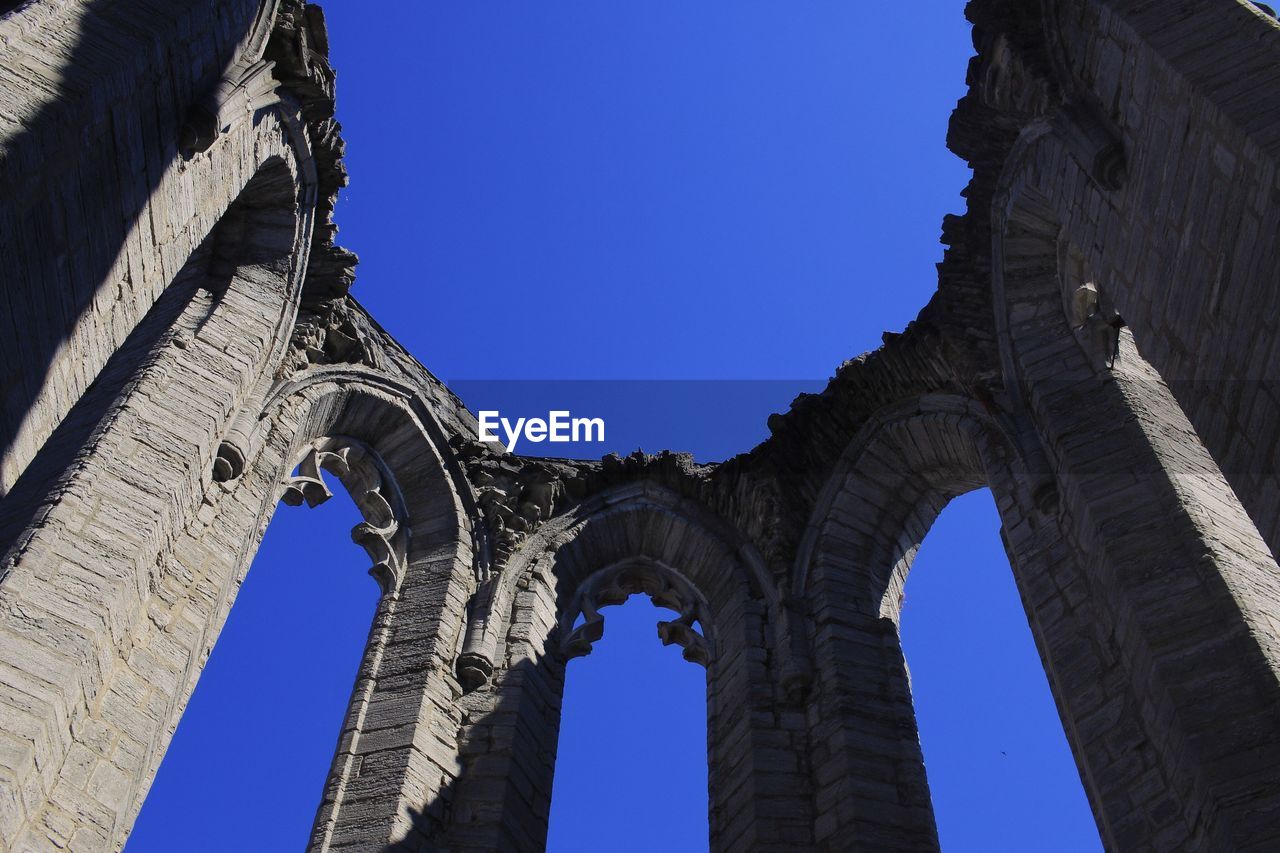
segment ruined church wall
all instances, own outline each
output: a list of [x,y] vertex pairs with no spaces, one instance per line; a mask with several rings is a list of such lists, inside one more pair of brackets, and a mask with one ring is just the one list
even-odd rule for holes
[[115,3],[92,1],[30,3],[0,20],[0,140],[5,152],[0,171],[0,249],[4,270],[0,384],[5,396],[0,432],[0,496],[8,491],[54,429],[155,302],[263,159],[251,146],[185,161],[177,152],[183,125],[197,94],[212,87],[236,55],[249,45],[262,4],[249,0],[220,3]]
[[[354,258],[314,252],[341,165],[317,179],[310,145],[341,154],[324,104],[249,113],[188,160],[178,150],[191,103],[241,54],[262,49],[258,4],[49,2],[34,3],[0,22],[1,140],[0,251],[6,271],[4,470],[0,470],[0,547],[0,847],[110,849],[122,843],[280,495],[299,488],[293,467],[319,452],[380,460],[350,478],[383,593],[312,835],[313,849],[356,850],[384,844],[537,849],[545,836],[566,651],[582,596],[656,590],[678,604],[698,600],[708,663],[714,849],[931,849],[937,842],[895,618],[910,561],[934,516],[954,493],[991,485],[1027,612],[1104,837],[1116,848],[1274,845],[1277,805],[1277,568],[1241,504],[1274,548],[1280,529],[1274,459],[1280,412],[1272,388],[1280,217],[1278,86],[1265,91],[1280,28],[1250,4],[1229,0],[1164,4],[1070,0],[1043,4],[1053,19],[1043,72],[1116,125],[1128,172],[1115,188],[1102,187],[1066,124],[1043,121],[1017,145],[1004,174],[977,176],[968,223],[999,251],[956,273],[974,293],[999,280],[992,328],[957,330],[943,298],[879,354],[846,365],[829,390],[782,419],[768,445],[723,466],[698,470],[672,456],[539,466],[474,445],[474,421],[458,400],[343,294]],[[1101,365],[1068,326],[1073,257],[1123,317],[1142,357]],[[459,664],[479,615],[491,620],[489,683],[471,684]],[[835,461],[902,404],[921,406],[846,469]],[[1009,360],[998,365],[971,340],[999,338]],[[547,470],[574,473],[577,493],[538,479]],[[805,519],[827,550],[805,551]]]
[[1155,4],[1091,1],[1045,4],[1064,46],[1061,60],[1079,86],[1115,121],[1126,153],[1127,177],[1118,191],[1100,188],[1070,155],[1050,145],[1036,147],[1028,164],[1029,180],[1049,197],[1067,240],[1085,256],[1087,272],[1132,330],[1138,349],[1168,384],[1274,553],[1280,544],[1280,478],[1274,461],[1280,445],[1280,294],[1274,275],[1280,264],[1280,103],[1274,83],[1280,54],[1280,23],[1244,0]]
[[493,581],[504,589],[488,599],[490,610],[474,608],[470,618],[488,620],[499,638],[491,681],[468,692],[459,702],[465,721],[457,742],[463,772],[436,817],[445,846],[461,849],[541,849],[545,844],[563,687],[570,658],[586,653],[607,629],[608,605],[621,604],[630,594],[645,594],[679,615],[660,624],[654,642],[682,645],[686,659],[706,667],[711,848],[716,850],[813,849],[813,804],[807,756],[809,749],[803,706],[781,688],[785,657],[776,646],[776,623],[782,617],[779,597],[762,574],[763,565],[752,544],[701,503],[644,480],[600,491],[555,518],[525,542]]
[[[11,847],[61,840],[90,848],[106,846],[128,826],[126,818],[163,741],[157,730],[184,699],[178,686],[191,683],[191,657],[203,661],[189,625],[177,622],[153,645],[145,641],[154,626],[177,618],[188,601],[176,600],[172,609],[152,597],[173,573],[190,586],[191,614],[200,613],[206,583],[225,590],[230,578],[212,569],[233,563],[247,531],[255,531],[254,513],[228,511],[240,524],[198,545],[185,536],[209,522],[220,486],[211,479],[219,439],[264,375],[270,375],[283,353],[279,317],[298,289],[309,218],[295,201],[301,180],[294,149],[277,120],[266,116],[256,127],[246,123],[223,139],[242,169],[257,176],[247,184],[242,205],[226,224],[239,234],[218,297],[199,287],[214,253],[193,251],[146,322],[127,341],[41,454],[40,478],[27,477],[4,501],[3,614],[0,618],[0,656],[10,680],[2,705],[12,749],[6,753],[0,836]],[[240,498],[256,510],[262,501],[249,490]]]
[[[312,158],[312,144],[335,145],[321,107],[304,120],[287,89],[255,106],[235,101],[201,148],[179,152],[193,101],[208,104],[223,73],[262,54],[278,3],[161,4],[31,3],[0,21],[5,97],[0,254],[4,259],[6,411],[0,535],[3,562],[0,626],[0,848],[114,850],[122,844],[300,451],[335,429],[362,436],[393,459],[419,498],[399,524],[416,539],[395,592],[401,622],[370,646],[318,822],[320,836],[341,841],[374,798],[378,837],[391,839],[403,807],[437,783],[422,739],[399,745],[399,733],[424,713],[427,662],[450,672],[454,648],[423,642],[435,618],[461,619],[469,587],[471,540],[456,497],[461,478],[442,472],[449,438],[472,424],[463,406],[352,302],[312,309],[312,336],[290,348],[291,328],[307,272],[332,276],[333,264],[316,263],[311,239],[325,191]],[[362,363],[329,366],[329,338],[354,330],[364,345]],[[258,75],[268,95],[280,82]]]

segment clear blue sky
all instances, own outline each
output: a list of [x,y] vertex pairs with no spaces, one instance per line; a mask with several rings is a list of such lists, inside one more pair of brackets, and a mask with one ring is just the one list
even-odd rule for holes
[[[476,408],[496,405],[534,415],[561,404],[609,409],[608,449],[690,449],[709,461],[748,449],[767,435],[763,422],[800,391],[820,388],[839,362],[878,345],[881,331],[902,329],[934,291],[942,215],[959,211],[967,170],[944,146],[946,119],[961,93],[971,46],[960,0],[882,4],[829,0],[445,2],[326,2],[352,181],[337,207],[342,242],[362,256],[355,294],[407,348]],[[356,511],[343,494],[318,510],[281,509],[271,527],[141,815],[128,853],[203,851],[300,849],[306,839],[376,599],[364,556],[346,537]],[[1100,847],[1000,544],[991,496],[984,491],[954,501],[926,540],[909,583],[902,626],[943,845],[948,851],[1090,851]],[[637,598],[607,612],[606,638],[569,667],[549,845],[554,851],[706,850],[705,684],[702,671],[656,641],[652,605]],[[578,379],[741,380],[735,383],[572,383]]]

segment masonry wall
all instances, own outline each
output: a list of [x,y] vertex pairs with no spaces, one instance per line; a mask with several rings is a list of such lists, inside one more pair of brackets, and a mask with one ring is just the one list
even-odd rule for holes
[[253,36],[260,5],[253,1],[184,3],[58,2],[31,3],[6,15],[0,28],[0,142],[6,152],[0,174],[0,249],[5,275],[0,387],[4,393],[0,495],[10,490],[33,456],[175,276],[252,173],[254,158],[249,151],[219,155],[217,176],[212,158],[186,163],[178,151],[183,124],[197,95],[211,87]]
[[[352,824],[391,839],[408,789],[420,801],[420,740],[389,745],[387,733],[421,717],[431,612],[461,616],[470,575],[470,534],[440,456],[450,435],[473,425],[459,403],[350,302],[322,304],[346,259],[332,248],[327,196],[342,177],[323,156],[335,143],[323,102],[322,18],[300,4],[50,3],[28,4],[0,20],[7,94],[31,98],[6,104],[3,216],[9,413],[5,431],[0,648],[2,739],[0,754],[0,845],[8,850],[120,848],[290,473],[311,441],[334,433],[366,440],[402,471],[413,470],[393,526],[417,544],[400,552],[381,613],[400,611],[397,629],[377,631],[351,711],[358,732],[344,736],[318,826],[326,844],[341,843]],[[301,55],[311,88],[287,90],[260,59],[272,38]],[[275,74],[293,81],[288,51],[277,46]],[[372,820],[360,820],[365,801],[389,799]],[[353,351],[336,345],[348,330],[368,344]],[[382,543],[372,527],[356,531],[375,553]],[[413,672],[409,694],[396,681],[394,666]],[[293,328],[304,290],[312,296],[302,324]],[[355,769],[372,795],[344,782]],[[451,597],[439,591],[457,578],[464,585]],[[435,654],[452,669],[452,645]],[[375,698],[392,711],[369,717]]]
[[467,721],[458,737],[463,771],[447,802],[453,817],[442,833],[447,847],[462,849],[541,849],[545,842],[566,661],[588,652],[607,627],[607,605],[622,604],[631,594],[643,594],[680,615],[657,626],[661,642],[683,646],[686,659],[706,667],[711,846],[716,850],[813,849],[813,817],[803,709],[780,689],[782,656],[776,652],[771,624],[781,617],[778,599],[751,567],[753,547],[703,505],[651,482],[640,482],[600,491],[547,525],[523,544],[498,581],[505,589],[493,597],[488,613],[473,612],[471,619],[492,618],[501,640],[490,682],[472,689],[460,702]]
[[1277,173],[1280,131],[1274,82],[1280,51],[1280,23],[1249,2],[1217,0],[1153,5],[1129,2],[1049,3],[1049,27],[1059,29],[1064,70],[1116,125],[1125,151],[1127,178],[1117,191],[1103,191],[1070,159],[1045,148],[1036,153],[1035,170],[1073,242],[1082,250],[1099,285],[1133,331],[1138,348],[1166,380],[1274,551],[1280,542],[1280,487],[1274,462],[1280,435],[1280,353],[1275,346],[1280,305],[1274,270],[1280,267],[1280,186]]
[[938,845],[896,616],[914,551],[947,499],[971,488],[993,488],[1015,577],[1103,838],[1109,849],[1272,850],[1280,837],[1280,597],[1275,340],[1280,112],[1274,82],[1280,27],[1251,3],[974,0],[976,56],[949,143],[975,167],[966,216],[947,219],[939,292],[910,327],[838,370],[828,388],[770,419],[771,438],[750,453],[706,467],[676,453],[587,461],[520,459],[478,442],[467,410],[347,295],[356,259],[333,244],[332,206],[345,177],[321,12],[296,0],[160,3],[143,0],[38,0],[0,17],[0,333],[4,404],[0,505],[0,846],[17,850],[120,848],[277,502],[317,503],[341,482],[365,516],[355,531],[384,590],[312,832],[313,850],[538,850],[544,845],[566,659],[587,652],[608,623],[600,609],[640,592],[679,611],[658,633],[707,669],[712,847],[717,850],[930,850]]

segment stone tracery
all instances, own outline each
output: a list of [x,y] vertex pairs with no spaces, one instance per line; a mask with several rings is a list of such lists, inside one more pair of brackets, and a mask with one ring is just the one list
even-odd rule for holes
[[302,456],[297,466],[297,473],[286,479],[281,496],[283,503],[292,506],[307,505],[314,508],[334,496],[321,472],[326,470],[341,481],[365,519],[352,530],[352,540],[365,549],[374,562],[369,571],[385,592],[395,592],[403,577],[409,531],[403,524],[405,517],[403,500],[396,485],[375,454],[362,442],[343,436],[316,439]]
[[669,567],[649,561],[630,561],[597,571],[579,587],[574,599],[560,620],[561,649],[567,659],[589,654],[593,643],[602,638],[604,631],[604,617],[599,610],[606,606],[623,604],[632,594],[647,594],[657,606],[677,611],[677,618],[657,623],[658,635],[664,645],[674,644],[682,647],[684,659],[707,666],[711,656],[711,642],[699,628],[706,625],[707,613],[699,595],[690,583]]

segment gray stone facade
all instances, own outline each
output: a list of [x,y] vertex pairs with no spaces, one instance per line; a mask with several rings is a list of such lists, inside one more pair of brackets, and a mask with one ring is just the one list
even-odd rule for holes
[[948,144],[974,167],[966,214],[946,220],[938,292],[907,330],[839,368],[824,393],[799,398],[754,451],[710,467],[675,453],[581,462],[525,459],[477,442],[472,415],[348,296],[356,259],[333,243],[332,206],[345,179],[322,12],[297,0],[32,0],[0,5],[0,367],[4,397],[0,485],[0,850],[120,849],[276,505],[322,502],[340,482],[365,515],[355,532],[383,592],[312,834],[312,850],[540,850],[545,839],[565,663],[602,635],[602,607],[641,592],[679,613],[658,634],[707,669],[712,850],[932,850],[938,843],[897,625],[905,576],[931,522],[950,498],[983,485],[993,489],[1013,570],[1102,838],[1109,850],[1280,850],[1280,482],[1275,461],[1280,434],[1280,25],[1260,4],[1227,0],[972,0],[976,52]]

